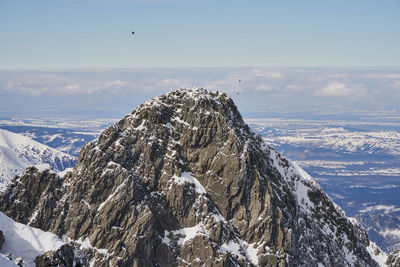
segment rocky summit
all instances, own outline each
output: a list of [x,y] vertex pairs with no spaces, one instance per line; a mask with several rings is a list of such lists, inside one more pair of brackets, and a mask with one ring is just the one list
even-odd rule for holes
[[[131,113],[102,133],[96,142],[90,142],[83,147],[74,170],[62,178],[48,172],[43,173],[33,168],[16,178],[0,198],[1,210],[15,220],[59,235],[72,246],[79,248],[79,264],[98,266],[379,266],[376,260],[381,252],[370,242],[364,229],[346,216],[342,210],[328,197],[314,180],[293,162],[289,161],[268,145],[246,125],[232,100],[225,93],[209,92],[203,89],[182,89],[154,98],[142,104]],[[50,253],[37,258],[37,266],[45,266],[45,262],[78,262],[76,252],[65,246],[61,248],[65,255],[70,255],[68,261],[61,258],[59,253]]]

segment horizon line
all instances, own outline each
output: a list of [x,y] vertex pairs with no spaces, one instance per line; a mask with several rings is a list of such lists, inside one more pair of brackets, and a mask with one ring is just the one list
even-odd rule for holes
[[0,68],[0,72],[36,71],[44,71],[42,72],[51,71],[107,71],[130,70],[158,70],[183,69],[238,69],[261,68],[290,69],[313,69],[317,68],[322,69],[387,69],[400,68],[400,65],[396,66],[355,66],[321,66],[323,65],[317,66],[318,65],[314,66],[180,66],[168,67],[164,66],[156,67],[67,67],[45,68]]

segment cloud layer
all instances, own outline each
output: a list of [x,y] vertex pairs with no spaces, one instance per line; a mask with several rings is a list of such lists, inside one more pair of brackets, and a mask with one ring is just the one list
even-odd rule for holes
[[[130,110],[136,105],[150,97],[179,88],[202,87],[212,90],[224,91],[233,96],[235,101],[243,111],[293,111],[312,110],[328,112],[340,110],[358,110],[367,109],[372,111],[389,110],[399,112],[398,103],[400,103],[400,68],[376,68],[354,69],[316,68],[179,68],[175,69],[142,69],[63,71],[54,72],[38,71],[0,71],[0,103],[3,107],[2,113],[7,109],[17,108],[24,103],[29,103],[33,109],[38,106],[48,105],[49,100],[67,107],[72,104],[106,106],[111,108],[118,105],[122,108]],[[48,102],[43,103],[44,99]]]
[[35,96],[48,95],[54,95],[58,96],[69,95],[84,95],[104,93],[117,93],[124,89],[130,89],[134,87],[134,83],[120,80],[101,80],[76,77],[68,75],[57,74],[57,75],[40,74],[36,75],[25,75],[23,74],[10,82],[5,79],[0,82],[0,88],[4,90],[14,92],[18,94]]

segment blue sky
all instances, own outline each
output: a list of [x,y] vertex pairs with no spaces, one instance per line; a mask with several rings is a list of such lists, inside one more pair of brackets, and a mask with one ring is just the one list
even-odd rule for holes
[[212,90],[223,90],[230,94],[244,114],[298,112],[330,113],[371,112],[399,114],[400,88],[400,0],[283,0],[279,1],[159,0],[0,0],[0,116],[38,117],[49,116],[86,116],[119,118],[149,98],[182,87],[202,87]]
[[[34,0],[0,0],[0,69],[25,69],[126,68],[161,67],[193,67],[249,66],[253,67],[274,66],[281,67],[302,66],[400,66],[400,1],[396,0],[293,0],[271,1],[167,0]],[[137,32],[132,37],[131,31]]]

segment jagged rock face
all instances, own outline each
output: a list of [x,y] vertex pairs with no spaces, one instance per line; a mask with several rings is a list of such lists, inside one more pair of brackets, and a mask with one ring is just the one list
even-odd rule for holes
[[386,263],[388,267],[400,267],[400,250],[397,250],[395,251],[389,255]]
[[[72,240],[89,241],[93,249],[92,263],[102,266],[208,266],[316,266],[320,263],[326,266],[377,266],[365,247],[370,244],[366,233],[362,228],[352,223],[312,179],[295,164],[282,157],[273,149],[265,145],[260,137],[254,134],[244,122],[232,100],[223,93],[209,93],[203,89],[181,90],[155,98],[143,104],[116,124],[105,130],[96,143],[89,143],[83,148],[73,172],[65,176],[65,182],[55,190],[62,190],[62,196],[55,194],[58,201],[53,213],[44,216],[44,204],[36,204],[34,210],[19,217],[9,211],[10,217],[26,222],[36,212],[31,224],[67,237]],[[10,210],[9,205],[1,210]],[[9,196],[5,195],[2,204]]]
[[49,251],[42,255],[35,258],[35,263],[36,267],[46,267],[51,266],[64,267],[68,267],[72,266],[77,267],[82,267],[88,264],[82,258],[76,257],[73,246],[66,244],[62,246],[56,251]]
[[63,180],[56,174],[49,171],[40,172],[37,168],[29,166],[21,176],[15,178],[12,183],[0,197],[0,209],[8,216],[19,222],[37,227],[46,230],[46,225],[53,217],[53,210],[56,208],[58,200],[62,197],[62,190]]

